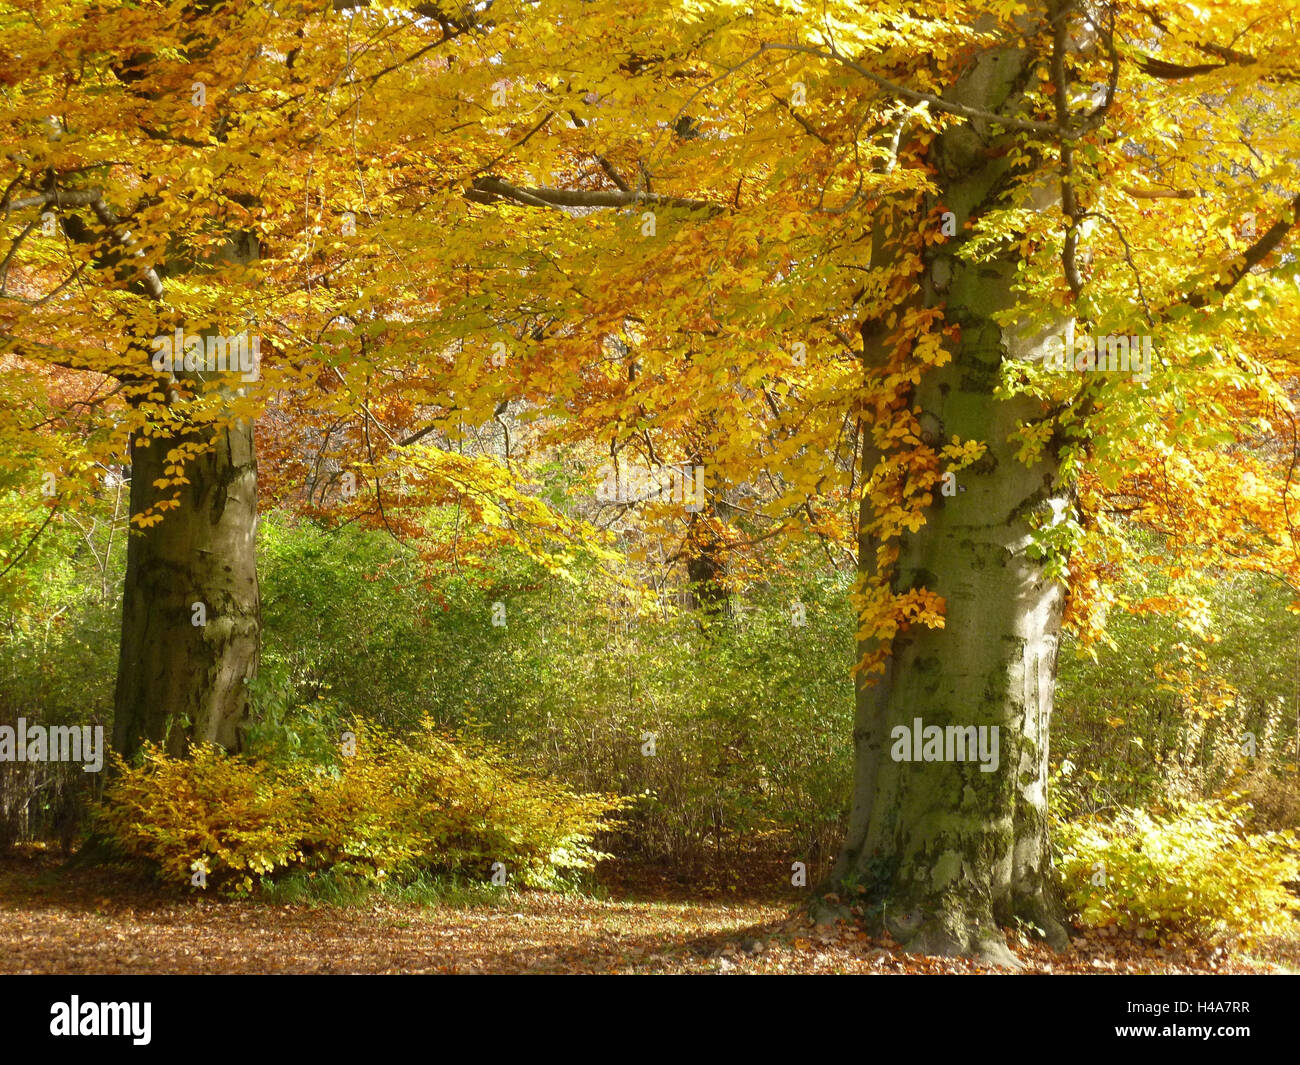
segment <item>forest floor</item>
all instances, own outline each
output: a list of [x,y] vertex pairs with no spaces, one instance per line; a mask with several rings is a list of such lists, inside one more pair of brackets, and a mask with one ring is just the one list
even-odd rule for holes
[[[855,927],[813,928],[794,899],[717,897],[729,892],[710,891],[696,899],[660,879],[620,884],[606,898],[511,891],[489,905],[417,905],[375,899],[348,906],[177,897],[102,870],[63,872],[55,860],[42,856],[0,860],[0,973],[130,974],[134,973],[974,973],[987,971],[967,961],[908,955],[891,941],[869,938]],[[1091,933],[1076,939],[1070,951],[1057,955],[1038,945],[1009,942],[1029,973],[1279,973],[1300,971],[1300,940],[1262,944],[1249,957],[1211,946],[1160,948],[1122,936]]]

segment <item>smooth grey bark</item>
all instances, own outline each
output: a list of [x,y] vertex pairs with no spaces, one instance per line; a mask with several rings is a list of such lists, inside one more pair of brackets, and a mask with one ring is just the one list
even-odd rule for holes
[[[161,744],[173,755],[183,754],[188,742],[213,742],[232,750],[240,748],[240,731],[250,712],[249,682],[255,674],[259,654],[260,610],[255,547],[257,476],[252,423],[240,423],[215,435],[211,450],[186,464],[179,508],[167,512],[164,521],[130,534],[124,592],[121,645],[116,689],[113,746],[128,757],[146,740]],[[152,483],[163,474],[167,453],[177,439],[136,436],[131,440],[131,513],[143,513],[165,493]],[[206,623],[193,625],[195,603],[203,603]]]
[[[948,241],[929,254],[923,298],[962,328],[952,363],[924,375],[914,394],[928,441],[937,449],[953,436],[987,443],[983,459],[958,474],[960,494],[936,499],[921,530],[904,536],[892,586],[896,593],[923,586],[947,599],[945,627],[936,631],[917,626],[895,638],[885,677],[870,687],[859,686],[855,725],[855,787],[847,840],[827,886],[866,904],[868,914],[910,949],[931,954],[976,956],[998,964],[1016,965],[998,926],[1020,916],[1042,930],[1055,947],[1066,944],[1049,867],[1046,794],[1048,743],[1064,590],[1046,577],[1043,563],[1030,557],[1031,523],[1059,521],[1069,503],[1053,453],[1030,467],[1017,460],[1010,435],[1020,422],[1043,414],[1035,400],[995,398],[1000,366],[1008,358],[1041,358],[1047,335],[1028,340],[1003,332],[992,317],[1014,304],[1015,255],[970,266],[954,256],[960,241]],[[945,131],[930,151],[941,201],[962,222],[994,208],[1012,176],[998,137],[976,122]],[[983,772],[978,761],[895,761],[890,731],[917,718],[926,725],[999,728],[999,761],[996,772]],[[1009,47],[985,54],[945,97],[980,110],[1013,109],[1034,57]],[[874,544],[863,542],[859,555],[864,574],[874,561]],[[868,442],[863,454],[864,479],[876,464]]]

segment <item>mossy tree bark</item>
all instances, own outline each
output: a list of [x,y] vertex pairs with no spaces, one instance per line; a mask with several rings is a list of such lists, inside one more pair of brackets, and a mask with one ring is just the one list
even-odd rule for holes
[[[884,678],[858,689],[855,727],[855,790],[846,844],[827,886],[841,894],[859,892],[874,920],[911,949],[932,954],[977,956],[1000,964],[1016,964],[998,927],[1022,916],[1058,947],[1065,943],[1049,867],[1046,794],[1048,743],[1063,592],[1029,551],[1033,524],[1060,520],[1069,502],[1053,454],[1029,467],[1017,459],[1010,435],[1020,422],[1043,414],[1035,400],[995,396],[1001,363],[1010,358],[1042,358],[1048,335],[1027,341],[999,327],[993,316],[1014,304],[1015,255],[973,265],[956,258],[960,239],[938,246],[927,261],[923,299],[944,307],[947,320],[961,325],[952,363],[924,375],[913,399],[935,448],[955,436],[988,444],[984,458],[958,475],[959,494],[936,498],[922,529],[903,538],[893,589],[928,588],[946,598],[945,627],[935,630],[916,628],[896,636]],[[930,149],[941,203],[963,222],[995,207],[1013,175],[1005,152],[1006,134],[977,121],[949,129]],[[892,758],[891,731],[918,718],[926,725],[998,728],[999,758],[995,772],[983,771],[979,761],[905,761]],[[1013,112],[1036,57],[1023,49],[1008,48],[986,53],[945,97],[984,111]],[[876,545],[863,542],[859,565],[872,566]],[[864,479],[876,462],[868,447],[863,453]]]

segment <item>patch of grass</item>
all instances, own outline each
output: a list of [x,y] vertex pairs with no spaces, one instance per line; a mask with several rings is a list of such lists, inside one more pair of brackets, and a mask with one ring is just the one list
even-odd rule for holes
[[456,908],[500,908],[514,905],[520,893],[513,888],[496,886],[489,883],[441,874],[419,873],[401,881],[389,881],[373,884],[328,870],[321,872],[298,871],[272,880],[264,879],[252,901],[275,905],[293,905],[353,907],[377,901],[408,905]]

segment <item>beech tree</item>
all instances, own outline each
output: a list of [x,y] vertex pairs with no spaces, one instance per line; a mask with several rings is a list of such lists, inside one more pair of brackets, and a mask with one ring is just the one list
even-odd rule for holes
[[[466,187],[523,123],[518,112],[494,104],[502,74],[483,57],[478,37],[513,33],[492,20],[490,3],[453,14],[434,4],[382,11],[362,2],[228,5],[197,0],[112,9],[74,0],[42,13],[7,5],[0,19],[13,59],[4,72],[5,238],[0,295],[12,390],[5,420],[25,498],[39,500],[15,524],[45,510],[4,559],[11,570],[49,521],[96,489],[98,471],[127,457],[131,468],[130,532],[113,743],[125,755],[149,739],[179,753],[193,740],[237,748],[248,717],[260,635],[255,545],[259,485],[254,425],[272,411],[269,457],[277,466],[317,428],[333,429],[362,489],[357,507],[388,519],[401,467],[411,507],[453,499],[470,510],[465,550],[484,539],[520,541],[521,526],[580,543],[586,534],[529,494],[495,464],[429,444],[430,421],[452,435],[489,420],[518,381],[518,361],[492,358],[525,303],[517,254],[502,264],[502,230],[473,223]],[[31,381],[59,382],[47,399]]]
[[[997,927],[1020,918],[1057,946],[1065,942],[1049,868],[1047,776],[1056,659],[1063,622],[1092,639],[1104,624],[1106,594],[1097,592],[1113,513],[1121,510],[1168,529],[1173,512],[1223,510],[1226,498],[1156,499],[1149,469],[1179,455],[1189,482],[1221,467],[1224,442],[1273,433],[1265,412],[1290,409],[1288,361],[1261,362],[1268,339],[1293,335],[1288,257],[1297,216],[1285,11],[1265,15],[1235,4],[1151,12],[1142,5],[1055,3],[886,7],[762,5],[749,17],[726,5],[692,5],[661,21],[653,44],[611,41],[604,76],[588,72],[585,83],[628,81],[589,122],[593,154],[640,177],[629,189],[554,189],[494,177],[483,189],[495,202],[527,208],[658,207],[657,242],[643,241],[615,269],[602,317],[634,321],[638,348],[666,354],[647,365],[643,420],[669,423],[695,408],[726,412],[710,445],[716,474],[733,483],[773,473],[786,485],[766,509],[774,527],[856,545],[859,662],[855,795],[845,848],[823,892],[829,912],[845,914],[849,895],[911,948],[1013,963]],[[976,761],[901,759],[893,739],[919,719],[941,736],[991,728],[1001,735],[1000,763],[991,774]],[[1293,541],[1283,521],[1289,482],[1266,460],[1255,481],[1227,486],[1270,536],[1273,572],[1290,572]],[[1206,549],[1222,517],[1173,537],[1174,553]],[[585,219],[590,241],[606,240],[617,222]],[[688,366],[672,355],[688,329],[693,337]],[[824,516],[848,505],[847,525],[836,533]],[[642,9],[622,7],[633,28]]]

